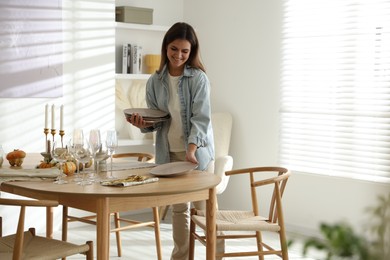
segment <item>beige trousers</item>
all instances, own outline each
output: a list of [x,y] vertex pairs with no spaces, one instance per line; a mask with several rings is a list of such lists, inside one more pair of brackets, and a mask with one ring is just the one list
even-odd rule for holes
[[[190,202],[177,204],[172,205],[172,219],[173,237],[174,247],[171,256],[171,260],[188,260],[189,242],[189,238],[190,234],[189,230],[190,222]],[[181,152],[179,153],[170,153],[171,162],[180,161],[185,161],[185,152]],[[205,210],[206,201],[198,201],[193,203],[194,207],[199,210]],[[220,239],[217,243],[217,252],[224,252],[224,241]],[[209,172],[214,172],[214,162],[211,162],[207,170]],[[220,260],[223,258],[216,258],[216,260]]]

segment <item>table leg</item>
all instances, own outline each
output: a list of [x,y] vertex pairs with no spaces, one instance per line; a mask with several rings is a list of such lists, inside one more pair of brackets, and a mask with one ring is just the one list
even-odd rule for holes
[[67,206],[63,206],[62,219],[62,241],[67,241],[67,237],[68,221],[68,208]]
[[46,237],[49,238],[53,238],[53,214],[54,210],[53,207],[46,207]]
[[97,200],[97,212],[96,217],[97,217],[96,221],[97,225],[97,245],[96,243],[97,260],[108,260],[109,258],[109,239],[110,229],[109,225],[110,220],[109,207],[109,199],[107,198],[100,198],[98,199]]
[[215,260],[216,248],[216,192],[215,188],[213,188],[209,190],[209,198],[206,202],[206,227],[207,231],[206,238],[207,236],[206,245],[206,259],[209,260]]

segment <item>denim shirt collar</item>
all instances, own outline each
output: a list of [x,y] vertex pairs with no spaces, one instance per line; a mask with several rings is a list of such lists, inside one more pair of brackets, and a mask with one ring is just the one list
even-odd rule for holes
[[[193,77],[194,75],[191,69],[191,66],[190,66],[186,64],[185,65],[182,77]],[[168,70],[168,66],[169,65],[165,64],[162,70],[159,74],[158,78],[161,80],[169,73]]]

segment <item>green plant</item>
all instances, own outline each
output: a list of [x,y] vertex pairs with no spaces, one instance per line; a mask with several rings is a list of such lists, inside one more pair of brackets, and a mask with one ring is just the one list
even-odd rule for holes
[[349,224],[344,222],[340,222],[335,224],[331,224],[321,223],[320,230],[323,237],[322,239],[316,238],[310,238],[304,241],[303,254],[306,255],[309,249],[313,248],[326,253],[326,260],[337,258],[368,260],[390,260],[390,193],[386,196],[378,196],[378,202],[375,206],[367,208],[367,212],[370,216],[367,221],[368,225],[368,231],[370,236],[361,236],[357,235]]
[[344,222],[340,222],[333,225],[322,223],[320,226],[320,231],[324,237],[323,239],[315,238],[311,238],[307,239],[304,243],[303,249],[303,253],[305,256],[310,248],[314,248],[320,251],[326,251],[326,259],[332,259],[335,257],[348,258],[350,259],[354,257],[358,259],[368,259],[368,250],[367,245],[365,240],[357,235],[350,226],[350,225]]
[[390,193],[386,196],[379,196],[378,199],[379,203],[375,206],[367,209],[371,216],[369,220],[370,224],[368,229],[373,237],[373,241],[370,247],[370,260],[372,259],[379,260],[390,259]]

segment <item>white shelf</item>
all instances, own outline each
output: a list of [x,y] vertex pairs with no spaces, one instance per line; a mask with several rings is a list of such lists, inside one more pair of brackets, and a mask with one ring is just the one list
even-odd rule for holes
[[125,79],[129,80],[134,79],[150,79],[148,78],[152,75],[150,74],[123,74],[117,73],[119,74],[115,74],[115,78],[118,79]]
[[[142,45],[144,54],[149,53],[160,53],[161,43],[163,35],[169,30],[169,26],[151,25],[129,23],[115,22],[116,57],[115,68],[117,73],[115,74],[116,86],[119,86],[127,95],[134,82],[138,80],[145,81],[150,78],[151,74],[122,74],[122,49],[123,43],[132,42]],[[154,153],[153,140],[119,140],[119,144],[120,152],[135,151]],[[126,124],[123,119],[123,113],[116,104],[115,121],[115,127],[121,137],[128,135],[128,130]]]
[[116,22],[115,24],[116,28],[125,29],[141,30],[148,31],[155,31],[164,32],[168,30],[169,28],[168,26],[150,25],[138,24],[128,23]]

